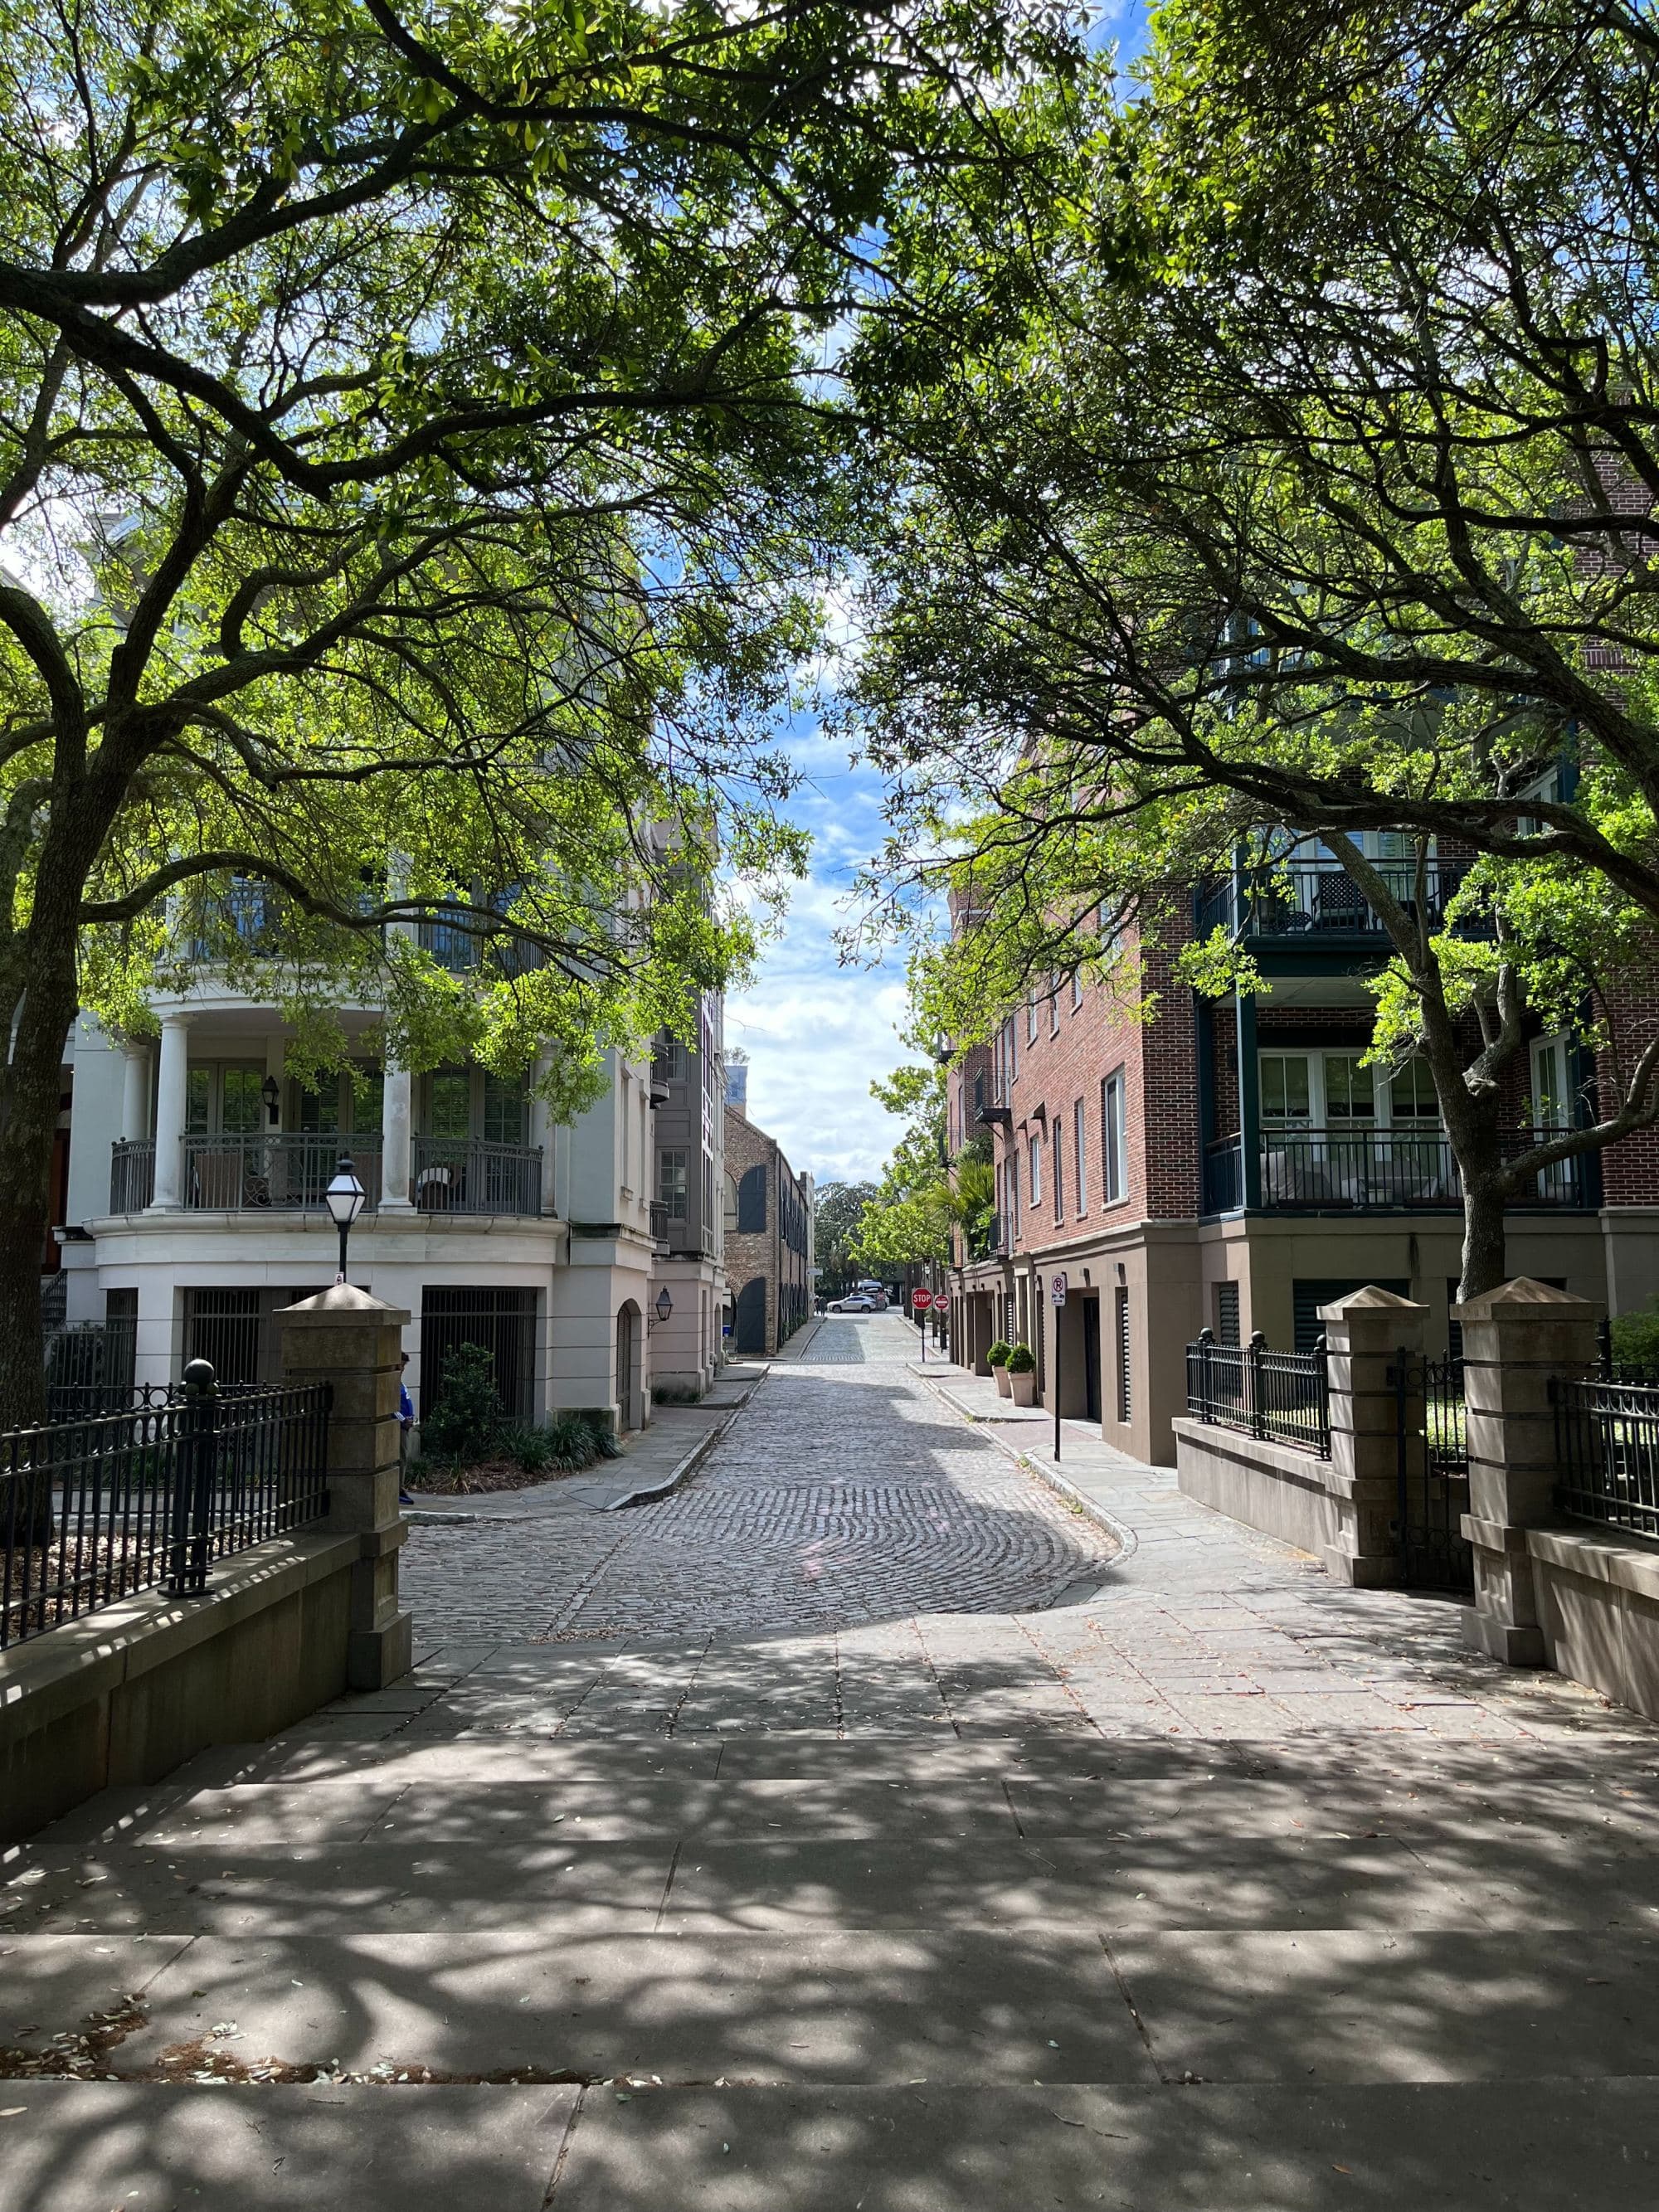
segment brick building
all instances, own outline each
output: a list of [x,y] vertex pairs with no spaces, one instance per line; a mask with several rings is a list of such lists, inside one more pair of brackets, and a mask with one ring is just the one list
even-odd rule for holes
[[[1261,1330],[1271,1346],[1307,1347],[1317,1334],[1317,1306],[1372,1282],[1428,1304],[1430,1348],[1445,1349],[1461,1263],[1462,1194],[1426,1069],[1413,1063],[1392,1076],[1359,1065],[1372,1028],[1365,977],[1388,950],[1381,927],[1336,862],[1316,859],[1279,872],[1275,890],[1242,877],[1173,903],[1143,939],[1129,932],[1121,951],[1134,980],[1115,988],[1063,979],[1028,1004],[952,1073],[951,1146],[990,1133],[998,1207],[987,1252],[952,1269],[952,1336],[960,1358],[980,1368],[995,1336],[1029,1341],[1037,1354],[1042,1402],[1051,1406],[1057,1346],[1061,1413],[1098,1421],[1106,1441],[1155,1462],[1173,1459],[1170,1420],[1185,1404],[1184,1346],[1206,1325],[1232,1343]],[[1659,1292],[1659,1135],[1646,1131],[1540,1176],[1536,1190],[1510,1207],[1508,1267],[1626,1311]],[[1508,1116],[1518,1136],[1594,1116],[1597,1063],[1566,1038],[1537,1035],[1510,1073]],[[1220,923],[1243,939],[1267,981],[1263,993],[1219,1003],[1197,999],[1171,972],[1180,943]],[[1649,1035],[1659,1006],[1632,996],[1626,1012],[1632,1035]],[[1431,895],[1449,896],[1461,864],[1438,861]],[[1063,1304],[1050,1303],[1055,1274],[1066,1278]],[[1129,1008],[1148,996],[1156,1001],[1149,1019]]]
[[811,1310],[811,1236],[814,1182],[810,1174],[796,1175],[776,1140],[748,1120],[744,1091],[745,1069],[739,1065],[730,1069],[725,1111],[726,1273],[732,1301],[732,1349],[738,1353],[775,1353]]

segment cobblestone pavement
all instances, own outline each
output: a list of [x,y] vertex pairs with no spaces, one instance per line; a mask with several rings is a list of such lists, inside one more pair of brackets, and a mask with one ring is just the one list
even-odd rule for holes
[[1123,1530],[1120,1552],[906,1364],[902,1322],[832,1325],[774,1371],[689,1490],[659,1507],[416,1531],[410,1547],[421,1655],[398,1684],[337,1702],[267,1742],[211,1749],[155,1785],[111,1788],[38,1836],[0,1867],[0,2212],[278,2212],[341,2203],[368,2212],[1651,2212],[1659,2197],[1659,1732],[1573,1685],[1464,1655],[1453,1603],[1337,1588],[1310,1559],[1195,1507],[1170,1478],[1071,1434],[1062,1472]]
[[404,1556],[403,1585],[424,1641],[451,1636],[631,1640],[833,1628],[921,1614],[1040,1610],[1101,1569],[1113,1548],[1107,1538],[939,1402],[908,1370],[916,1332],[896,1316],[824,1320],[796,1360],[781,1360],[692,1480],[671,1498],[613,1516],[542,1498],[533,1516],[415,1528]]

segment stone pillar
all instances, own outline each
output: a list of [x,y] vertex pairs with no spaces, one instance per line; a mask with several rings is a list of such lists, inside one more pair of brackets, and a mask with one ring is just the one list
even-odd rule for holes
[[1423,1395],[1421,1371],[1428,1307],[1376,1287],[1370,1286],[1319,1310],[1327,1340],[1332,1470],[1340,1518],[1339,1540],[1324,1551],[1324,1563],[1334,1578],[1357,1587],[1386,1587],[1400,1581],[1398,1397],[1388,1374],[1403,1351],[1408,1376],[1406,1428],[1413,1449],[1423,1449]]
[[293,1385],[327,1381],[332,1387],[328,1455],[329,1530],[358,1534],[362,1549],[353,1575],[348,1676],[351,1688],[381,1688],[407,1672],[412,1662],[412,1619],[399,1605],[398,1553],[408,1531],[398,1505],[399,1462],[397,1415],[399,1356],[409,1311],[388,1306],[353,1285],[338,1284],[277,1313],[284,1380]]
[[155,1124],[155,1170],[151,1211],[177,1211],[183,1204],[183,1135],[188,1109],[188,1015],[172,1012],[162,1018],[158,1073]]
[[1464,1616],[1464,1638],[1470,1645],[1511,1665],[1544,1665],[1547,1658],[1524,1531],[1553,1521],[1558,1467],[1554,1416],[1548,1391],[1552,1376],[1587,1373],[1595,1362],[1598,1307],[1584,1299],[1522,1277],[1452,1309],[1462,1329],[1471,1506],[1462,1528],[1474,1548],[1475,1609]]
[[385,1069],[383,1083],[380,1212],[411,1211],[410,1187],[411,1166],[412,1079],[408,1069],[388,1065]]
[[124,1141],[141,1140],[149,1134],[149,1054],[144,1047],[131,1042],[125,1048],[121,1133]]

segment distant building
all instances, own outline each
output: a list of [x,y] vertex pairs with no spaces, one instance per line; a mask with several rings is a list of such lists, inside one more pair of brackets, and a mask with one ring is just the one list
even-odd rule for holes
[[[651,1219],[656,1253],[652,1295],[651,1370],[653,1388],[703,1390],[712,1382],[720,1364],[726,1294],[724,1267],[725,1097],[729,1077],[723,1064],[722,1001],[718,993],[705,993],[701,1004],[696,1050],[665,1036],[658,1041],[651,1072],[656,1152]],[[669,1292],[671,1311],[661,1314],[663,1291]]]
[[740,1064],[726,1067],[725,1261],[733,1310],[732,1349],[738,1353],[770,1354],[787,1340],[811,1310],[812,1176],[796,1174],[775,1140],[748,1121],[746,1110],[746,1067]]

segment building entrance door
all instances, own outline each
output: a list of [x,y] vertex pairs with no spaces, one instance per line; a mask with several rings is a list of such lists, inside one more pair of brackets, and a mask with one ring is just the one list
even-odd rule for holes
[[1082,1320],[1085,1414],[1090,1422],[1099,1425],[1102,1416],[1101,1374],[1100,1307],[1097,1295],[1086,1295],[1082,1301]]

